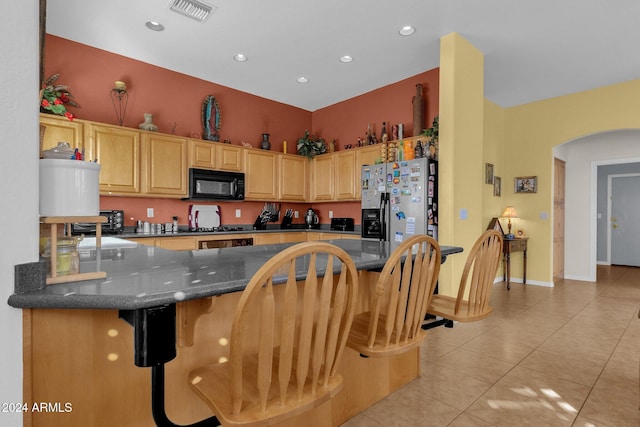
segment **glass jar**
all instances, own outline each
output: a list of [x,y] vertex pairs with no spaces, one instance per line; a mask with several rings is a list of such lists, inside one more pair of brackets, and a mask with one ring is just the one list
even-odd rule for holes
[[[74,237],[65,237],[57,240],[56,263],[56,274],[59,276],[75,274],[80,274],[80,260],[78,250],[77,251],[79,239]],[[43,255],[49,273],[51,270],[51,249],[50,240],[46,243]]]

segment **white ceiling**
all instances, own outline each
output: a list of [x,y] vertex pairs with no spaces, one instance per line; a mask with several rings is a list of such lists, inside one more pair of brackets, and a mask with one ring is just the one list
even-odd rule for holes
[[[485,96],[503,108],[629,80],[640,78],[640,0],[379,0],[203,0],[218,7],[204,24],[168,10],[171,0],[48,0],[47,25],[48,33],[266,98],[312,111],[418,74],[439,66],[439,37],[454,32],[460,33],[485,55]],[[167,28],[162,32],[152,32],[144,26],[149,19],[160,22]],[[412,36],[402,37],[397,33],[403,25],[413,25],[417,30]],[[231,57],[240,52],[248,56],[248,62],[236,63]],[[339,57],[346,54],[355,58],[350,64],[340,63]],[[295,81],[301,74],[310,79],[306,85]]]

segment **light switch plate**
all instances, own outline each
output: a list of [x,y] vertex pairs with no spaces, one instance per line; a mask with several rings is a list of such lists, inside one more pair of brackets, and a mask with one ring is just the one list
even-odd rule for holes
[[154,216],[154,208],[147,208],[147,217],[149,218],[153,218]]
[[236,218],[240,218],[241,216],[241,209],[236,209],[235,212],[235,216]]

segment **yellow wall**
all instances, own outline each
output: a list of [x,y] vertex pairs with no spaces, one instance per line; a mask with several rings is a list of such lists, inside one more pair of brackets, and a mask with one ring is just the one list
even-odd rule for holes
[[[498,217],[506,205],[515,205],[520,216],[513,224],[513,229],[523,229],[529,237],[527,282],[552,285],[553,163],[553,147],[587,135],[611,130],[640,128],[640,79],[505,109],[485,99],[483,91],[484,78],[482,54],[458,34],[453,33],[441,38],[440,93],[440,152],[439,201],[440,243],[463,246],[468,251],[479,234],[485,230],[491,218]],[[455,294],[466,255],[451,256],[441,271],[441,293],[449,295]],[[538,189],[536,194],[514,194],[514,178],[518,176],[538,176]],[[502,178],[502,197],[493,196],[493,186],[485,184],[485,162],[494,164],[494,175]],[[512,277],[521,278],[523,274],[520,254],[513,254]],[[460,220],[461,208],[467,209],[468,220]]]
[[[504,161],[498,160],[496,167],[503,171],[503,205],[511,204],[516,207],[520,217],[514,224],[514,228],[523,228],[530,238],[529,243],[527,280],[551,284],[553,272],[552,258],[553,190],[553,147],[586,135],[618,129],[640,128],[640,79],[573,94],[544,100],[502,110],[504,115]],[[513,181],[515,177],[534,175],[538,177],[538,192],[534,194],[514,194]],[[500,107],[489,109],[485,117],[485,156],[488,152],[488,136],[493,132],[500,134],[499,130],[491,131],[494,126],[499,127],[501,123],[494,118],[499,115]],[[522,277],[522,267],[519,257],[514,257],[512,264],[512,277]],[[485,217],[489,218],[500,213],[500,206],[485,204]],[[548,219],[541,218],[546,214]]]
[[[484,165],[477,160],[483,156],[484,93],[484,56],[459,34],[453,33],[441,38],[440,75],[440,113],[439,158],[441,166],[439,172],[439,241],[450,245],[463,246],[468,252],[482,229],[482,212]],[[451,256],[440,271],[439,292],[446,295],[455,295],[464,266],[466,255]],[[467,213],[467,219],[460,219],[463,208]]]

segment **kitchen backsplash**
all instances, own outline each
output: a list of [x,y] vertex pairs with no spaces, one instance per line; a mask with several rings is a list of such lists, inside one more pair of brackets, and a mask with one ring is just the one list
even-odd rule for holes
[[[173,216],[178,216],[178,223],[182,225],[188,224],[188,208],[191,202],[173,199],[100,196],[100,209],[105,210],[120,209],[125,211],[125,226],[135,226],[137,220],[148,221],[154,223],[160,223],[171,222]],[[313,208],[318,215],[321,224],[330,224],[330,211],[333,212],[333,217],[352,217],[355,224],[360,224],[361,220],[360,209],[360,202],[344,202],[342,203],[282,203],[281,210],[281,219],[285,209],[291,209],[299,211],[299,218],[293,218],[292,224],[304,224],[304,214],[309,207]],[[221,221],[223,225],[244,224],[253,224],[257,216],[265,206],[264,202],[242,201],[244,202],[213,202],[207,203],[197,202],[201,204],[215,204],[221,207]],[[154,212],[153,219],[147,216],[147,208],[153,208]],[[241,216],[236,218],[236,209],[240,209]]]

